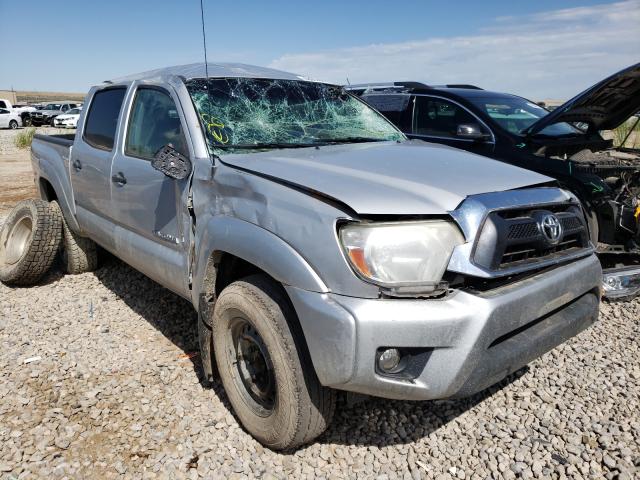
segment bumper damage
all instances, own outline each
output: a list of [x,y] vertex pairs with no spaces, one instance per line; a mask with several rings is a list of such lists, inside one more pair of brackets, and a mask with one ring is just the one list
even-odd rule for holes
[[[300,320],[316,372],[324,385],[339,389],[381,397],[408,400],[440,399],[470,395],[486,388],[588,327],[597,320],[600,292],[601,267],[596,257],[592,255],[570,264],[485,293],[474,293],[458,290],[442,299],[366,299],[310,292],[292,287],[286,287]],[[407,358],[405,370],[392,374],[383,374],[378,367],[377,360],[381,351],[387,348],[399,349]]]

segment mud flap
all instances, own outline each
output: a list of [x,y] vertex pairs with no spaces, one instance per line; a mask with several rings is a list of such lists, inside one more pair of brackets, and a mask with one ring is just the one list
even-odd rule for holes
[[198,335],[200,352],[200,356],[205,377],[208,382],[212,382],[214,378],[214,374],[218,373],[213,370],[215,368],[212,355],[212,331],[209,325],[206,324],[201,313],[198,316]]

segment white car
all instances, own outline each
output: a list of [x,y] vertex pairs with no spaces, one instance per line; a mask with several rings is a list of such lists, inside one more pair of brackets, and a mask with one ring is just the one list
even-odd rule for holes
[[66,128],[77,128],[77,123],[81,112],[81,108],[74,108],[69,110],[65,113],[57,116],[54,121],[54,125],[57,127]]
[[0,108],[0,128],[7,128],[16,129],[20,126],[22,126],[22,120],[19,114],[9,111],[10,110]]

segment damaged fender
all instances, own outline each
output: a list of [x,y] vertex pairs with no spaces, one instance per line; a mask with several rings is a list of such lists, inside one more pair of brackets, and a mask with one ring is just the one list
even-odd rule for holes
[[317,274],[301,255],[288,244],[272,233],[254,224],[235,218],[223,216],[211,218],[206,227],[201,229],[201,236],[196,239],[197,251],[197,262],[194,272],[193,304],[198,308],[199,297],[203,290],[203,284],[208,262],[214,252],[223,252],[234,255],[256,266],[284,285],[291,285],[305,290],[322,293],[328,292],[328,288]]
[[221,216],[210,219],[206,228],[201,229],[202,235],[195,240],[198,247],[197,262],[194,273],[192,300],[199,314],[198,333],[200,349],[204,372],[208,380],[212,380],[214,373],[214,366],[212,360],[212,339],[211,326],[207,324],[209,300],[206,295],[215,285],[215,267],[211,261],[215,252],[224,252],[240,258],[256,266],[284,285],[296,286],[304,290],[324,293],[328,292],[327,287],[317,274],[297,251],[277,236],[254,224],[231,217]]

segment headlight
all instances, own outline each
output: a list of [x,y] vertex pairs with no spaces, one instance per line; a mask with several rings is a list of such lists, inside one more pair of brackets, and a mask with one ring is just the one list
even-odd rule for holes
[[443,220],[402,222],[393,223],[347,224],[340,229],[339,236],[347,257],[353,269],[365,280],[383,287],[394,289],[402,287],[413,292],[422,291],[426,292],[435,290],[442,278],[454,248],[466,241],[454,223]]

